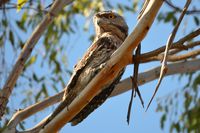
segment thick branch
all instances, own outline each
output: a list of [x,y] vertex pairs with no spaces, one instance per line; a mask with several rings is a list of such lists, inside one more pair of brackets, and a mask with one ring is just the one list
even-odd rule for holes
[[17,80],[19,76],[23,70],[24,69],[24,65],[27,60],[31,54],[32,51],[37,42],[45,30],[48,26],[53,20],[54,18],[63,7],[68,4],[72,2],[74,0],[56,0],[52,6],[50,10],[39,25],[36,27],[31,36],[27,41],[24,46],[9,76],[0,94],[0,102],[1,100],[0,107],[0,119],[3,115],[8,102],[8,100],[13,90],[14,85],[15,85]]
[[[28,117],[50,106],[56,103],[61,101],[64,91],[63,91],[53,96],[48,98],[25,109],[19,111],[13,116],[8,125],[8,127],[15,127],[22,121]],[[140,61],[140,63],[147,63],[151,61],[157,60],[161,60],[163,57],[163,55],[159,55],[155,56],[153,55],[159,54],[163,52],[165,48],[165,46],[162,47],[147,53],[145,53],[138,58],[135,58],[135,61]],[[172,61],[170,62],[184,60],[188,58],[192,58],[200,54],[200,50],[194,50],[194,51],[186,53],[182,55],[175,55],[171,56],[171,54],[168,58],[168,61]],[[128,79],[125,80],[121,81],[121,83],[117,86],[121,86],[120,87],[116,87],[115,91],[112,93],[115,95],[119,93],[125,89],[130,89],[126,87],[126,85],[130,86],[130,83],[126,83]],[[184,70],[180,72],[187,72],[194,71],[194,69],[187,68],[187,67],[188,66],[179,68],[180,67],[179,63],[177,64],[172,64],[177,66],[176,70]],[[200,41],[195,41],[197,42],[192,42],[187,44],[186,47],[188,48],[192,48],[199,45],[200,43]],[[141,84],[146,83],[146,82],[141,83],[141,80],[149,82],[145,78],[149,79],[147,78],[149,77],[142,76],[144,78],[139,78],[138,82]],[[180,39],[178,42],[174,43],[173,47],[171,48],[179,48],[179,45],[183,45],[178,43],[179,41],[184,39]],[[146,59],[145,60],[147,54],[150,53],[149,56],[153,56]],[[169,74],[174,74],[170,72],[173,71],[169,69]],[[189,61],[186,63],[194,63],[190,61]],[[178,50],[184,50],[182,49],[175,49]],[[192,33],[188,35],[192,35],[194,33]],[[139,76],[141,76],[142,75],[140,73]],[[187,34],[186,38],[188,36]],[[145,58],[143,57],[144,55],[145,57]],[[176,72],[179,73],[179,71]],[[150,77],[152,77],[151,74]],[[152,71],[154,70],[149,70]],[[119,92],[117,91],[120,90]],[[195,37],[194,35],[193,37]],[[181,64],[183,64],[182,62]],[[193,68],[192,66],[191,68]],[[150,71],[149,73],[151,73]],[[157,52],[158,51],[160,52]]]
[[[42,101],[31,106],[23,110],[18,111],[12,118],[9,123],[8,126],[11,127],[15,127],[22,121],[28,117],[50,106],[56,103],[61,101],[64,91],[63,91],[53,96],[48,98],[43,101]],[[175,55],[171,56],[171,54],[168,58],[168,61],[172,61],[171,62],[184,60],[188,58],[192,58],[200,54],[200,50],[195,50],[193,51],[192,51],[182,55]],[[163,57],[163,55],[160,55],[154,56],[153,52],[148,52],[153,54],[150,55],[153,56],[146,59],[142,57],[144,56],[140,56],[140,58],[135,58],[136,60],[134,61],[140,61],[140,63],[143,63],[152,61],[157,60],[157,61],[162,59]],[[198,42],[192,42],[186,45],[188,47],[186,48],[191,48],[200,44],[200,41],[196,41]],[[172,65],[178,65],[177,67],[176,70],[179,70],[184,69],[183,72],[193,71],[193,69],[192,69],[187,68],[187,66],[180,69],[178,64],[174,64]],[[160,50],[161,53],[163,48],[163,51],[165,47],[161,47]],[[118,85],[124,84],[124,80]],[[139,78],[138,82],[141,83],[141,80],[143,80]],[[169,70],[169,74],[171,74],[171,71],[173,70]],[[175,45],[174,47],[174,49],[176,45],[180,45],[178,44],[173,44]],[[121,87],[119,88],[123,90],[124,89]],[[113,92],[116,93],[114,92],[119,90],[118,89]],[[127,85],[126,79],[125,82]],[[126,86],[124,88],[127,89]],[[146,82],[146,79],[142,79],[145,80]],[[145,56],[147,55],[145,54],[144,54]],[[187,62],[190,63],[190,61]],[[179,73],[179,72],[180,71],[176,72]],[[141,75],[140,73],[139,75]]]
[[156,15],[163,2],[162,0],[152,0],[147,7],[140,19],[134,30],[131,34],[124,42],[120,48],[112,55],[110,60],[108,61],[106,65],[94,78],[85,88],[80,94],[69,106],[64,109],[51,121],[43,128],[42,132],[46,132],[57,131],[61,128],[79,112],[88,102],[89,101],[100,91],[102,87],[112,79],[116,77],[119,71],[124,67],[132,62],[132,52],[136,46],[140,43],[147,33],[150,27],[153,22]]
[[[164,75],[166,76],[178,74],[193,72],[200,70],[200,59],[196,59],[188,61],[187,61],[176,63],[168,64],[168,70],[166,74]],[[145,71],[147,72],[143,72],[138,75],[138,85],[143,85],[156,79],[159,77],[160,71],[161,66],[155,68]],[[112,91],[111,97],[116,96],[123,93],[128,91],[130,90],[132,86],[131,82],[131,78],[127,78],[123,80],[116,86],[116,87],[113,92]]]
[[[9,123],[8,126],[11,130],[11,127],[15,129],[18,124],[25,119],[33,114],[50,106],[56,103],[61,101],[64,93],[64,91],[61,91],[61,92],[40,102],[29,107],[16,113],[12,118]],[[200,70],[200,59],[196,59],[194,60],[176,63],[169,64],[168,66],[168,70],[165,76],[173,75],[178,74],[186,73],[190,72],[194,72]],[[152,81],[158,78],[159,76],[160,68],[161,66],[150,69],[145,72],[139,73],[138,78],[138,86],[143,85]],[[115,87],[115,88],[110,97],[116,96],[128,91],[132,88],[132,80],[131,78],[127,78],[123,80]]]

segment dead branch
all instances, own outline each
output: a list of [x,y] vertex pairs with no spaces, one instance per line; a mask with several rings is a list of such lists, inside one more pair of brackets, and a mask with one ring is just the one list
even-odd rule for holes
[[32,51],[37,42],[42,35],[45,30],[48,26],[53,20],[57,15],[62,8],[66,5],[71,3],[74,0],[56,0],[50,9],[49,11],[41,22],[35,29],[30,37],[25,44],[14,66],[12,70],[9,75],[8,79],[7,79],[5,84],[4,84],[3,88],[0,93],[0,102],[1,100],[0,107],[0,119],[3,115],[8,102],[10,96],[12,92],[17,80],[24,68],[24,65],[27,60],[31,54]]
[[[136,59],[134,63],[133,76],[131,76],[132,82],[132,91],[130,100],[128,108],[127,117],[127,122],[129,126],[129,124],[131,115],[131,111],[132,107],[133,98],[136,97],[136,92],[139,97],[141,103],[144,109],[144,104],[139,88],[137,83],[138,79],[138,75],[139,65],[140,64],[138,60],[137,62]],[[135,51],[135,57],[140,56],[141,52],[141,42],[137,47]],[[134,58],[133,59],[134,61]]]
[[181,14],[173,30],[168,39],[165,50],[163,60],[161,69],[160,74],[160,78],[159,76],[158,82],[156,86],[156,88],[151,99],[150,100],[149,104],[147,106],[146,111],[147,111],[156,93],[157,92],[159,87],[161,83],[163,78],[167,71],[167,66],[168,52],[172,44],[177,32],[181,22],[182,22],[184,16],[191,2],[191,0],[187,0],[187,1]]

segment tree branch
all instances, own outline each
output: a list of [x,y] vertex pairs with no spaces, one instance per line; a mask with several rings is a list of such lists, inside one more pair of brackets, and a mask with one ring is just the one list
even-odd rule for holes
[[[176,63],[168,64],[168,70],[165,76],[168,76],[177,74],[181,74],[185,73],[194,72],[200,70],[200,59],[195,59],[193,60],[180,62]],[[150,82],[154,80],[159,78],[160,70],[161,66],[157,66],[159,67],[156,67],[146,71],[146,72],[139,73],[138,78],[138,85],[140,86]],[[127,78],[123,80],[116,86],[116,87],[113,92],[112,91],[111,97],[119,95],[128,91],[131,89],[132,85],[131,80],[132,82],[131,78]]]
[[[11,119],[8,124],[8,127],[16,127],[19,123],[20,122],[32,115],[56,103],[61,101],[63,96],[64,91],[62,91],[57,94],[31,106],[26,108],[27,109],[20,110],[14,114],[14,115]],[[140,63],[147,63],[151,61],[160,61],[163,57],[163,55],[158,55],[160,54],[164,51],[165,47],[166,46],[164,46],[150,52],[146,53],[143,54],[138,57],[133,57],[134,59],[132,63],[134,64],[134,61],[140,61]],[[182,55],[175,55],[171,56],[171,54],[168,58],[168,61],[173,61],[171,62],[183,60],[190,58],[192,58],[200,54],[200,50],[194,50],[194,51],[186,53]],[[190,40],[200,34],[200,30],[197,30],[193,32],[180,39],[180,40],[173,44],[171,48],[172,50],[177,50],[182,51],[183,49],[172,49],[174,48],[179,48],[184,42]],[[126,82],[129,80],[127,79],[120,82],[120,83],[116,88],[110,96],[119,94],[124,90],[126,90],[130,88],[125,86],[130,86],[131,82]],[[179,63],[176,64],[172,64],[170,65],[175,65],[174,67],[178,66],[177,67],[176,70],[181,70],[181,72],[180,73],[184,72],[188,72],[193,71],[199,69],[190,69],[191,65],[188,69],[187,66],[185,67],[178,68],[182,65],[179,65]],[[145,81],[149,82],[147,79],[150,77],[142,76],[141,75],[144,73],[138,75],[142,77],[144,78],[138,78],[139,86],[147,82],[140,83],[143,81]],[[200,45],[200,41],[195,41],[197,42],[192,42],[187,44],[186,47],[188,48],[192,48],[196,46]],[[153,69],[149,71],[150,74],[146,74],[151,77],[153,77],[151,76],[156,73],[150,72],[155,70]],[[166,73],[168,74],[174,74],[172,70],[169,68],[169,72]],[[193,63],[193,61],[189,61],[186,63]],[[181,68],[182,69],[184,70],[182,72]],[[148,73],[149,72],[144,72],[146,73],[144,74]],[[156,68],[155,68],[156,70],[158,69]],[[179,71],[176,72],[179,73]],[[119,93],[118,91],[119,89]]]
[[153,99],[156,94],[161,83],[163,78],[167,71],[167,64],[168,56],[168,52],[173,42],[179,27],[181,22],[182,22],[183,18],[184,17],[187,10],[191,2],[191,0],[187,0],[187,2],[185,4],[184,9],[183,9],[179,18],[174,28],[167,41],[166,47],[165,50],[163,59],[162,64],[160,75],[159,79],[154,92],[152,98],[150,100],[149,104],[147,106],[146,111],[147,111]]
[[[165,48],[165,46],[164,46],[162,47],[161,47],[157,49],[150,52],[149,52],[142,54],[140,55],[142,56],[135,57],[133,54],[133,58],[141,63],[147,63],[151,61],[161,61],[163,58],[163,52]],[[168,56],[176,58],[179,55],[172,55],[171,52],[175,53],[183,51],[184,50],[179,48],[179,44],[177,45],[172,45],[171,49],[175,51],[169,51],[170,53],[170,55]],[[197,42],[192,42],[187,44],[185,47],[190,48],[192,48],[196,46],[200,45],[200,41],[195,41]],[[187,57],[186,58],[191,58],[186,56],[188,55],[187,54],[189,53],[186,53],[182,55]],[[167,61],[174,62],[175,60],[176,59],[172,60],[174,59],[170,59]],[[149,55],[148,57],[146,56]],[[196,55],[198,55],[197,53]]]
[[0,7],[6,6],[5,5],[6,3],[10,1],[8,0],[1,0],[0,3]]
[[85,88],[80,94],[69,106],[64,109],[51,121],[46,125],[44,127],[42,131],[41,129],[41,132],[46,133],[46,132],[57,131],[61,128],[79,112],[88,102],[89,101],[101,90],[102,86],[103,86],[108,83],[111,79],[115,78],[120,70],[127,65],[131,63],[132,63],[132,52],[146,35],[149,29],[153,22],[155,17],[163,2],[162,0],[151,0],[149,4],[141,17],[138,22],[133,32],[126,39],[120,48],[112,55],[110,59],[106,64],[105,66],[93,79]]
[[[61,101],[64,93],[64,91],[62,91],[57,94],[46,99],[27,108],[19,111],[14,115],[10,121],[9,120],[8,126],[10,129],[13,128],[15,129],[18,124],[25,119],[33,114],[38,112],[56,103]],[[178,74],[193,72],[200,70],[200,59],[195,59],[193,60],[176,63],[173,63],[168,65],[168,70],[165,76],[168,76]],[[138,74],[138,85],[140,86],[150,82],[158,78],[159,76],[161,66],[159,66],[154,68]],[[128,91],[131,90],[132,86],[132,80],[131,78],[127,78],[123,80],[115,87],[115,88],[110,97],[113,97],[119,95]]]
[[24,46],[9,76],[0,93],[0,102],[1,100],[0,107],[0,119],[3,115],[8,102],[10,96],[12,92],[17,80],[19,76],[23,70],[24,69],[24,65],[27,60],[31,54],[32,51],[37,42],[45,30],[48,26],[53,20],[59,12],[65,5],[69,4],[74,0],[56,0],[53,4],[51,8],[44,18],[40,24],[36,27],[31,36],[27,41]]
[[[196,50],[194,50],[185,54],[181,55],[168,55],[167,60],[168,61],[170,62],[174,62],[188,59],[189,58],[193,58],[199,55],[200,55],[200,49]],[[152,57],[151,57],[145,60],[145,62],[156,61],[162,61],[164,56],[165,55],[160,55]]]
[[[165,0],[165,3],[170,7],[179,12],[182,12],[182,9],[180,7],[176,6],[171,2],[167,0]],[[194,9],[192,10],[185,11],[187,12],[185,14],[189,15],[194,14],[199,14],[200,12],[200,10]]]
[[[198,28],[198,29],[192,32],[180,39],[176,42],[172,44],[170,49],[177,49],[182,50],[186,48],[191,48],[199,44],[190,44],[190,43],[184,47],[183,45],[185,42],[190,40],[200,35],[200,28]],[[161,47],[157,49],[150,52],[141,54],[141,58],[140,56],[139,59],[136,58],[136,60],[144,60],[144,59],[154,56],[156,56],[161,53],[165,51],[166,46],[162,46],[164,47]]]
[[27,109],[20,110],[14,114],[14,115],[11,119],[8,124],[8,127],[16,127],[20,122],[34,114],[52,105],[56,104],[56,103],[61,101],[64,93],[64,90],[51,97],[49,97],[44,100],[33,105],[26,108]]
[[[28,117],[50,106],[56,103],[61,101],[64,91],[62,91],[60,92],[54,96],[48,98],[43,101],[42,101],[31,106],[26,108],[26,109],[21,110],[16,113],[15,114],[10,121],[9,120],[8,126],[15,127],[21,121],[22,121]],[[175,55],[171,56],[171,54],[168,58],[168,61],[172,61],[171,62],[184,60],[189,58],[193,58],[198,55],[200,55],[200,50],[198,49],[199,50],[195,50],[182,55]],[[147,63],[151,61],[159,61],[163,59],[163,55],[159,55],[155,56],[151,55],[153,56],[146,59],[141,56],[140,58],[136,58],[137,60],[143,63]],[[192,48],[192,46],[196,46],[200,44],[200,41],[198,41],[196,42],[189,43],[188,45],[185,46]],[[193,68],[191,71],[186,65],[186,70],[185,67],[183,69],[186,71],[184,72],[193,71]],[[177,69],[176,67],[176,70],[179,70],[179,64]],[[138,82],[141,82],[142,78],[141,80],[140,78]],[[123,85],[124,83],[124,81],[121,81]],[[189,61],[188,61],[189,63],[191,62]],[[142,59],[144,60],[139,60]],[[175,65],[177,64],[172,64]],[[151,53],[150,51],[149,53]],[[172,70],[168,70],[170,71]],[[168,74],[168,72],[166,73]],[[139,75],[141,75],[140,73]],[[143,80],[145,80],[144,78]],[[179,74],[179,71],[178,72]],[[171,74],[170,72],[169,73]]]

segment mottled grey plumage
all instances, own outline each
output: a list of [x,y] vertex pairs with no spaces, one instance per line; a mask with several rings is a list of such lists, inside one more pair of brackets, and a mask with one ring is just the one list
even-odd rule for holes
[[[96,31],[96,35],[95,39],[93,43],[89,48],[83,57],[77,64],[74,69],[73,74],[66,88],[65,94],[63,100],[63,101],[57,108],[47,121],[47,122],[54,118],[62,109],[70,104],[80,93],[95,76],[104,66],[106,62],[114,52],[122,43],[125,39],[128,33],[128,27],[124,19],[119,15],[118,14],[111,11],[103,11],[105,12],[100,12],[95,15],[93,20],[94,20],[95,29]],[[106,100],[111,93],[115,86],[119,81],[123,73],[124,69],[118,74],[118,76],[107,84],[98,95],[93,98],[71,121],[72,125],[77,125]]]

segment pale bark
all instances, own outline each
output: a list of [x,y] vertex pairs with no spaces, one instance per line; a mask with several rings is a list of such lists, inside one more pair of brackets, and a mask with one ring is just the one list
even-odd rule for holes
[[[115,74],[119,71],[125,66],[129,64],[133,63],[132,58],[132,52],[139,42],[144,38],[148,31],[153,21],[156,14],[162,3],[162,0],[156,1],[157,0],[152,0],[150,4],[155,4],[151,7],[150,5],[146,6],[146,10],[143,11],[139,21],[134,30],[131,34],[125,41],[120,49],[115,52],[112,57],[106,65],[106,67],[102,70],[100,74],[97,75],[85,89],[78,98],[77,97],[69,107],[64,109],[59,115],[48,124],[45,127],[41,132],[50,132],[58,130],[62,127],[75,115],[84,107],[87,102],[93,98],[100,90],[101,86],[111,79],[115,77]],[[7,131],[12,132],[17,132],[16,127],[19,123],[28,117],[45,108],[58,102],[62,100],[63,91],[39,103],[33,105],[23,110],[18,111],[12,118],[9,123]],[[189,72],[193,72],[200,69],[200,59],[195,60],[191,60],[189,61],[170,64],[168,66],[168,70],[166,75],[171,75],[181,73]],[[158,78],[160,73],[160,67],[156,67],[156,68],[149,70],[138,75],[138,84],[141,85],[149,82]],[[130,90],[132,86],[130,77],[120,82],[116,87],[111,96],[115,96]],[[167,58],[172,60],[169,61],[174,61],[186,59],[192,56],[196,56],[200,54],[199,50],[194,50],[194,51],[184,55],[188,56],[187,57],[172,55]],[[26,132],[38,132],[44,124],[46,117],[36,128]],[[153,58],[156,60],[160,60],[164,57],[154,53],[148,53],[153,55],[154,54]],[[198,36],[200,31],[198,28],[192,36]],[[32,44],[33,48],[38,38]],[[194,46],[199,45],[199,41],[197,41]],[[29,49],[29,55],[33,49]],[[141,60],[144,58],[139,58],[135,60]],[[178,43],[183,43],[188,40],[186,40]],[[16,75],[16,81],[19,75]],[[55,17],[51,15],[48,17]],[[162,51],[156,51],[162,53]],[[26,61],[23,59],[24,63]],[[147,61],[153,61],[149,60]]]
[[[9,123],[8,125],[9,129],[9,131],[16,131],[16,127],[19,123],[20,122],[32,115],[54,104],[61,101],[64,93],[64,91],[61,91],[61,92],[57,94],[31,106],[26,108],[26,109],[18,111],[12,118]],[[165,76],[187,73],[191,72],[195,72],[199,70],[200,70],[200,59],[196,59],[192,60],[183,62],[173,63],[168,65],[168,70]],[[155,80],[159,77],[160,69],[161,66],[157,66],[159,67],[156,67],[141,73],[139,73],[138,78],[138,85],[140,86],[148,83]],[[133,81],[129,78],[125,78],[127,79],[123,79],[115,88],[110,97],[113,97],[119,95],[128,91],[132,88],[132,84],[131,81]],[[29,132],[34,132],[30,130]]]
[[132,52],[142,40],[145,36],[149,30],[155,18],[155,17],[163,2],[162,0],[151,0],[149,4],[141,17],[138,22],[138,23],[133,31],[127,38],[119,49],[112,55],[110,60],[108,61],[106,65],[85,88],[75,100],[67,107],[62,111],[51,121],[45,126],[41,132],[46,133],[53,131],[57,131],[59,130],[81,110],[88,102],[89,101],[100,91],[103,85],[104,85],[110,80],[116,77],[116,75],[122,68],[131,63],[132,63]]
[[[176,63],[168,64],[168,70],[165,76],[167,76],[186,73],[193,72],[195,72],[199,70],[200,70],[200,59],[195,59],[193,60],[181,62]],[[156,67],[146,71],[146,72],[139,73],[138,78],[138,85],[143,85],[149,82],[153,81],[159,77],[160,71],[161,66],[157,66],[159,67]],[[131,88],[132,87],[131,80],[130,78],[125,78],[127,79],[122,80],[116,87],[113,92],[112,91],[111,97],[116,96],[125,92],[129,91]]]

